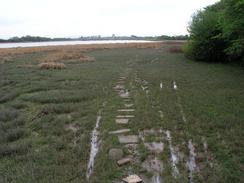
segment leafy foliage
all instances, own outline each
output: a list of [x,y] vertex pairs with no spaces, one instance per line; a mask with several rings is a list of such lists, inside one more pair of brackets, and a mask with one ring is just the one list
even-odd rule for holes
[[199,11],[193,15],[190,25],[188,30],[190,34],[190,40],[187,46],[186,51],[188,55],[190,55],[197,60],[203,60],[212,62],[215,61],[240,61],[240,60],[244,61],[244,12],[244,0],[223,0],[215,4],[207,7],[203,10]]

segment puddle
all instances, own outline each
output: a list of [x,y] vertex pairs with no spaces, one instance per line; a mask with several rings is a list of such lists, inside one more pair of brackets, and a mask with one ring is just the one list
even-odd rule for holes
[[180,109],[180,111],[183,122],[186,122],[186,119],[185,114],[183,110],[183,107],[178,96],[177,95],[178,101],[178,105]]
[[189,159],[187,163],[187,164],[189,171],[189,182],[192,183],[193,183],[193,173],[195,172],[196,168],[197,168],[195,159],[196,157],[194,145],[192,144],[192,140],[189,140],[188,143],[188,148],[190,152],[189,153]]
[[149,158],[142,163],[142,167],[146,169],[147,171],[152,173],[153,175],[151,179],[151,182],[154,183],[162,183],[160,174],[162,173],[163,169],[163,162],[156,157],[155,157],[152,159]]
[[177,90],[178,87],[177,86],[175,81],[173,81],[173,89],[176,90]]
[[87,169],[87,173],[86,175],[88,180],[91,175],[93,171],[95,159],[96,156],[98,151],[98,134],[99,134],[98,130],[101,119],[101,111],[99,111],[97,118],[95,127],[92,132],[91,145],[90,156]]
[[170,152],[171,156],[172,170],[173,170],[172,174],[175,178],[179,173],[179,171],[176,165],[178,162],[178,160],[175,150],[172,145],[172,140],[171,136],[170,131],[167,130],[166,132],[167,140],[169,144]]
[[[177,92],[176,91],[177,100],[177,104],[180,110],[181,115],[183,122],[186,122],[186,118],[185,115],[181,101],[181,100]],[[174,90],[177,90],[177,86],[175,81],[174,80],[173,85]]]
[[153,175],[152,179],[152,183],[162,183],[160,175],[156,174],[158,175]]

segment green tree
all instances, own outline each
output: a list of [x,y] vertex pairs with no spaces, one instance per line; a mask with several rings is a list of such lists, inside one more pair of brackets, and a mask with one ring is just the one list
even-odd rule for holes
[[188,30],[190,34],[190,40],[186,48],[186,53],[191,56],[196,60],[213,61],[233,61],[242,61],[244,64],[244,0],[221,0],[221,1],[213,5],[207,7],[203,10],[199,11],[193,15],[192,20],[189,26]]
[[223,1],[225,6],[223,19],[222,23],[224,40],[225,39],[228,41],[228,45],[225,51],[230,57],[230,59],[242,59],[243,62],[244,60],[244,0],[225,0]]

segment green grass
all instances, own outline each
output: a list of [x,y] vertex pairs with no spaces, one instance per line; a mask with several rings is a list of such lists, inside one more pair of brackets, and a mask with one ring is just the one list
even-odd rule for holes
[[[213,165],[212,169],[205,161],[197,163],[201,171],[194,176],[195,182],[240,182],[244,179],[243,175],[244,125],[244,93],[243,70],[236,66],[195,62],[187,59],[180,53],[168,53],[168,45],[162,45],[162,49],[143,49],[129,48],[94,51],[89,54],[96,58],[95,62],[82,63],[76,62],[66,63],[67,68],[62,70],[43,70],[38,68],[36,60],[46,53],[38,53],[21,56],[0,66],[0,182],[86,182],[86,169],[89,157],[90,145],[90,134],[95,125],[98,110],[102,108],[102,103],[107,100],[107,106],[103,109],[100,130],[101,143],[99,151],[97,155],[94,172],[90,181],[105,183],[125,177],[129,171],[140,174],[143,170],[138,163],[120,167],[107,155],[110,148],[121,147],[128,153],[119,143],[117,137],[107,132],[121,128],[115,122],[117,110],[123,107],[122,99],[112,89],[121,74],[129,71],[125,86],[131,90],[136,116],[125,128],[131,128],[130,134],[136,134],[140,130],[154,128],[161,128],[171,131],[173,146],[177,147],[185,156],[179,163],[180,176],[176,179],[171,176],[170,151],[167,143],[164,138],[165,148],[160,157],[164,164],[164,171],[162,175],[165,182],[187,182],[187,171],[184,165],[188,157],[187,140],[192,139],[195,145],[196,151],[200,153],[204,152],[201,138],[205,137],[208,144],[208,156]],[[140,84],[135,82],[135,73],[140,78],[147,81],[150,92],[147,97]],[[140,160],[145,160],[150,153],[142,144],[139,146]],[[177,95],[179,97],[187,122],[183,122],[178,103]],[[77,128],[76,133],[66,128],[70,124],[76,124]],[[33,68],[17,68],[21,64],[34,64]],[[178,88],[177,94],[172,87],[173,80],[177,82]],[[159,115],[158,110],[163,111],[163,121]],[[158,140],[155,136],[147,138],[151,141]],[[158,89],[161,81],[163,82],[163,90]]]

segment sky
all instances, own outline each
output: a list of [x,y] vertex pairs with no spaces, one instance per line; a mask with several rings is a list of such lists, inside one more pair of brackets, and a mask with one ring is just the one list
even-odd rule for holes
[[99,35],[106,36],[110,36],[114,34],[118,36],[128,36],[132,35],[143,36],[174,35],[182,35],[187,34],[187,26],[193,13],[202,8],[208,5],[213,4],[219,0],[0,0],[0,38],[5,39],[15,36],[24,36],[26,35],[52,37],[73,37]]

